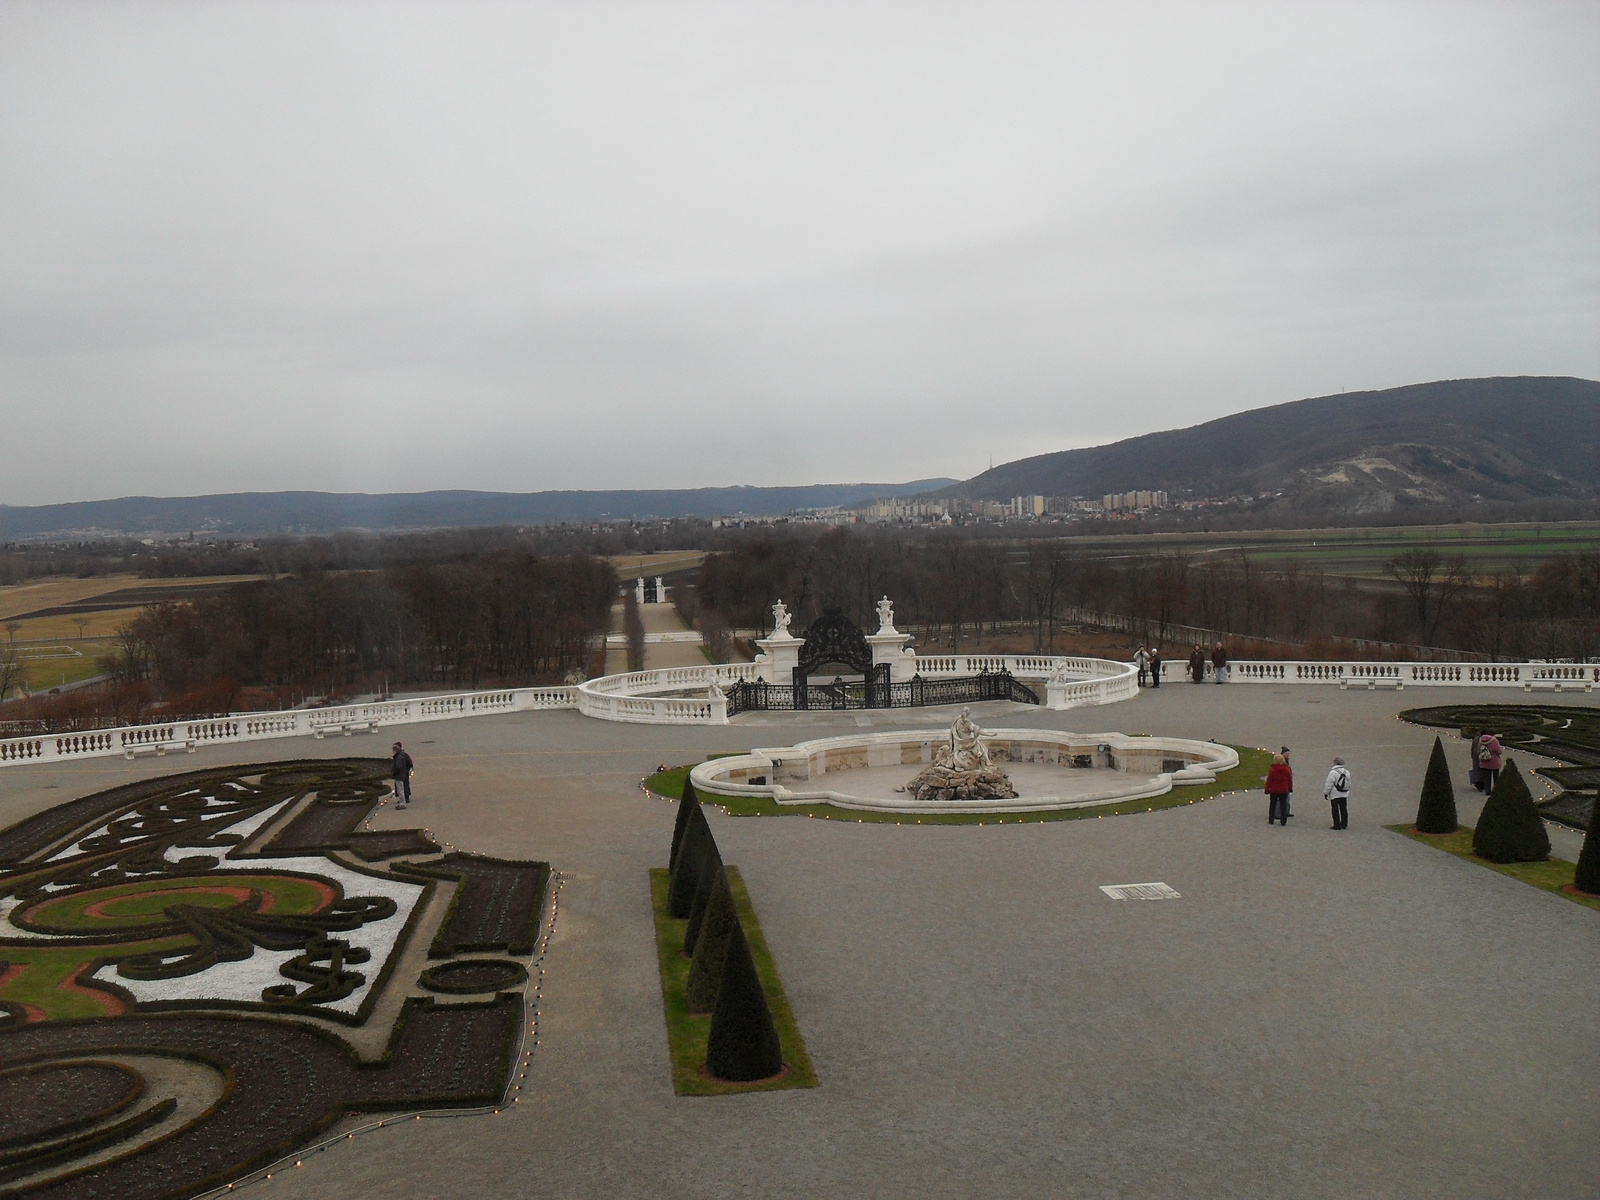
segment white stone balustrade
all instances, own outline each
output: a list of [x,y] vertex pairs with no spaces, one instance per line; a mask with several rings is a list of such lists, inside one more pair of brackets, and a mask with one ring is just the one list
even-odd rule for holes
[[[1357,687],[1401,689],[1414,686],[1520,688],[1525,692],[1539,690],[1592,692],[1600,679],[1600,665],[1568,663],[1451,663],[1417,662],[1235,660],[1229,667],[1229,683],[1335,684],[1343,688]],[[1187,663],[1173,660],[1166,665],[1172,670],[1165,678],[1182,682]]]
[[[67,733],[0,737],[0,766],[122,754],[128,757],[297,736],[347,736],[410,723],[526,711],[573,709],[596,719],[642,724],[719,725],[727,723],[727,699],[713,690],[764,677],[771,664],[758,662],[665,668],[608,676],[571,687],[504,689],[298,710],[233,714],[223,717]],[[1239,660],[1230,665],[1230,684],[1317,684],[1367,688],[1452,687],[1593,692],[1600,679],[1600,664],[1526,663],[1339,662]],[[1092,658],[1032,655],[916,655],[915,671],[928,681],[1004,671],[1036,688],[1042,680],[1044,706],[1057,710],[1112,703],[1137,695],[1136,670],[1131,664]],[[1171,663],[1173,685],[1183,681],[1181,661]]]
[[91,731],[0,738],[0,765],[118,755],[164,754],[176,751],[194,751],[198,746],[252,742],[286,737],[344,735],[411,723],[519,711],[578,707],[576,687],[497,690],[311,709],[235,714],[217,718],[152,724]]

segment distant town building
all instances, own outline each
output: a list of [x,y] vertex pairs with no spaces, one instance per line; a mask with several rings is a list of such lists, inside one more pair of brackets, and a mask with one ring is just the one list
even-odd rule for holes
[[1164,491],[1130,491],[1125,493],[1104,495],[1101,503],[1105,511],[1129,511],[1143,509],[1170,507],[1168,494]]

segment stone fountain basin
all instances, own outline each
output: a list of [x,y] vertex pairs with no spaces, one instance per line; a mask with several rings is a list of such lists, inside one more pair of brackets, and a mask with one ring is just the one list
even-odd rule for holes
[[948,740],[948,729],[864,733],[812,740],[785,747],[757,748],[747,754],[710,760],[695,767],[690,776],[702,796],[759,797],[784,805],[827,803],[845,809],[914,813],[975,812],[1010,813],[1075,808],[1164,795],[1178,787],[1215,782],[1216,774],[1238,765],[1238,755],[1229,746],[1187,739],[1032,729],[985,730],[983,738],[995,766],[1009,775],[1019,795],[1009,799],[925,802],[897,791],[931,761],[934,747]]

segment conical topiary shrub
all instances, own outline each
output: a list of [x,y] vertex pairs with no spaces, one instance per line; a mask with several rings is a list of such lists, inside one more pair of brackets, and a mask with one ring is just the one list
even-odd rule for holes
[[691,811],[699,806],[698,796],[690,780],[686,777],[675,820],[669,863],[669,871],[675,868],[682,841],[688,826]]
[[1473,852],[1479,856],[1498,863],[1543,861],[1550,853],[1550,840],[1530,794],[1513,760],[1508,758],[1482,811],[1474,833]]
[[708,839],[698,871],[698,885],[691,905],[691,909],[684,937],[683,952],[687,955],[692,955],[702,930],[703,922],[712,889],[723,867],[719,851],[713,839]]
[[686,988],[687,1010],[692,1013],[708,1013],[713,1009],[723,973],[728,944],[734,927],[739,921],[726,870],[718,869],[694,947]]
[[1415,824],[1418,832],[1430,834],[1448,834],[1457,831],[1458,822],[1452,784],[1447,760],[1441,739],[1436,737],[1423,783],[1419,807]]
[[744,1082],[768,1078],[783,1069],[781,1047],[766,998],[752,960],[742,926],[735,922],[728,940],[721,982],[714,1006],[708,1038],[706,1069],[710,1075],[724,1080]]
[[714,840],[702,809],[697,805],[692,809],[675,867],[671,870],[668,901],[669,916],[678,919],[687,918],[691,913],[694,897],[700,882],[700,865],[705,856],[705,848],[708,843],[714,845]]
[[[1597,801],[1595,808],[1591,814],[1589,826],[1576,866],[1574,886],[1580,891],[1592,894],[1600,894],[1600,833],[1596,830],[1600,822],[1600,801]],[[702,940],[707,935],[702,932]]]

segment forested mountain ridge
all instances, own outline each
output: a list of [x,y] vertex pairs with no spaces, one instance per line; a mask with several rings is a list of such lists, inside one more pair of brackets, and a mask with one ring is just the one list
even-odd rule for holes
[[329,533],[349,529],[381,530],[430,529],[613,519],[781,515],[795,509],[859,504],[874,499],[920,493],[955,481],[947,479],[925,479],[901,484],[830,484],[787,487],[731,487],[618,491],[550,491],[527,493],[459,491],[383,494],[352,494],[311,491],[242,493],[191,497],[136,497],[28,507],[0,505],[0,540],[78,533],[170,534],[197,531],[235,535]]
[[941,494],[1000,500],[1019,495],[1098,496],[1135,489],[1166,490],[1176,499],[1286,493],[1297,505],[1353,515],[1388,511],[1399,505],[1469,504],[1480,500],[1521,501],[1545,498],[1595,499],[1600,493],[1600,382],[1566,377],[1501,377],[1434,382],[1384,390],[1317,397],[1235,414],[1184,429],[1157,432],[1102,446],[1039,455],[998,466]]

